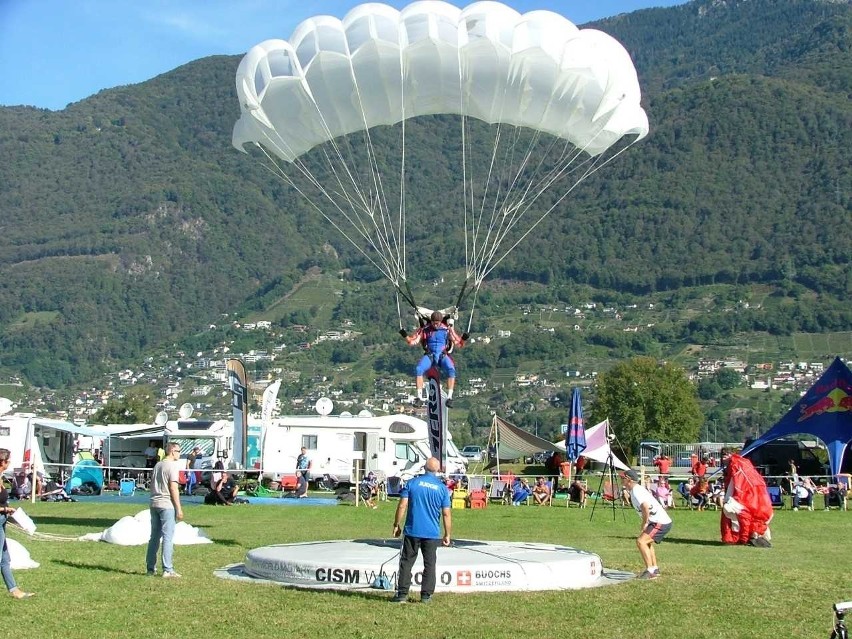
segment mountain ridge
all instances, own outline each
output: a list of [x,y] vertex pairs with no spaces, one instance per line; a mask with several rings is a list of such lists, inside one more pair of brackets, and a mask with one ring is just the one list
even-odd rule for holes
[[[9,160],[0,167],[0,370],[22,373],[37,384],[62,385],[94,377],[105,368],[175,340],[240,307],[255,308],[270,290],[287,291],[308,267],[345,272],[350,280],[369,282],[378,278],[370,266],[284,186],[230,146],[230,131],[239,114],[233,80],[239,57],[212,55],[140,84],[106,90],[57,112],[21,107],[0,107],[0,150]],[[635,58],[653,133],[599,178],[587,179],[559,216],[551,216],[528,242],[495,271],[494,278],[558,285],[572,283],[636,294],[702,284],[759,282],[808,289],[829,312],[852,291],[849,272],[850,236],[841,230],[849,212],[850,85],[852,14],[848,4],[798,1],[723,3],[700,0],[667,9],[650,9],[593,23],[619,39]],[[414,194],[427,210],[447,207],[452,177],[439,148],[419,157],[424,166],[437,167],[431,189]],[[446,272],[451,248],[418,236],[409,249],[423,281]],[[453,120],[437,117],[410,124],[414,139],[438,139]],[[833,321],[848,326],[849,317]]]

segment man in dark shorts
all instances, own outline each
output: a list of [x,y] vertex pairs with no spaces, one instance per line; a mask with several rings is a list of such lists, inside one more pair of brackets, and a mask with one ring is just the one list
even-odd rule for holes
[[656,558],[654,544],[660,543],[672,527],[672,520],[663,507],[641,483],[639,474],[633,470],[628,470],[622,474],[624,488],[629,491],[632,505],[642,519],[641,532],[637,538],[636,543],[645,565],[645,571],[638,576],[639,579],[655,579],[659,577],[660,573]]

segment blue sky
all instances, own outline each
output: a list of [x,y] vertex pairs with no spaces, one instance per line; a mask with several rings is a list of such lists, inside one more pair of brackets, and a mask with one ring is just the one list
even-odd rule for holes
[[[270,38],[287,39],[299,22],[318,13],[342,17],[360,1],[350,0],[0,0],[0,105],[28,105],[57,110],[107,88],[142,82],[193,60],[216,54],[243,54],[255,44]],[[683,4],[684,0],[508,0],[507,4],[522,12],[538,9],[549,9],[560,13],[577,24],[643,8]],[[410,2],[392,0],[386,3],[401,8]],[[470,2],[453,0],[452,5],[465,6]]]

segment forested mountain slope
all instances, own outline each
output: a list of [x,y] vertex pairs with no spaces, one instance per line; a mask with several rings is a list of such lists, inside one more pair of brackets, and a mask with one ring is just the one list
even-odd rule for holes
[[[286,291],[311,264],[332,270],[351,269],[352,278],[376,278],[358,254],[281,183],[229,144],[239,110],[233,84],[239,58],[222,56],[197,61],[141,84],[107,90],[59,111],[0,107],[0,370],[22,373],[35,383],[57,386],[91,377],[154,346],[170,342],[271,291]],[[852,292],[850,214],[852,12],[848,2],[698,0],[679,7],[635,12],[593,25],[619,38],[636,60],[652,134],[586,183],[494,273],[495,278],[529,280],[552,284],[569,281],[635,293],[713,282],[789,282],[816,292],[815,303],[834,308]],[[413,162],[429,173],[407,197],[423,204],[424,212],[452,210],[456,179],[446,163],[452,117],[430,117],[408,123]],[[446,215],[439,234],[416,230],[409,257],[423,278],[436,277],[450,260],[457,224]],[[834,314],[830,330],[849,328],[849,314]]]

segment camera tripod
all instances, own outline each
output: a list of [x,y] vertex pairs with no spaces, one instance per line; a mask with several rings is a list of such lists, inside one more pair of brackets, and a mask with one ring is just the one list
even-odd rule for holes
[[[597,493],[599,498],[604,496],[603,485],[605,478],[608,478],[611,486],[611,505],[613,521],[616,519],[616,502],[621,500],[621,492],[616,482],[616,475],[613,460],[612,444],[616,439],[614,433],[611,432],[609,423],[607,421],[606,430],[606,437],[609,448],[606,462],[601,477]],[[590,515],[590,521],[593,519],[598,499],[596,499],[593,504]],[[624,520],[627,520],[622,507],[622,515]]]

